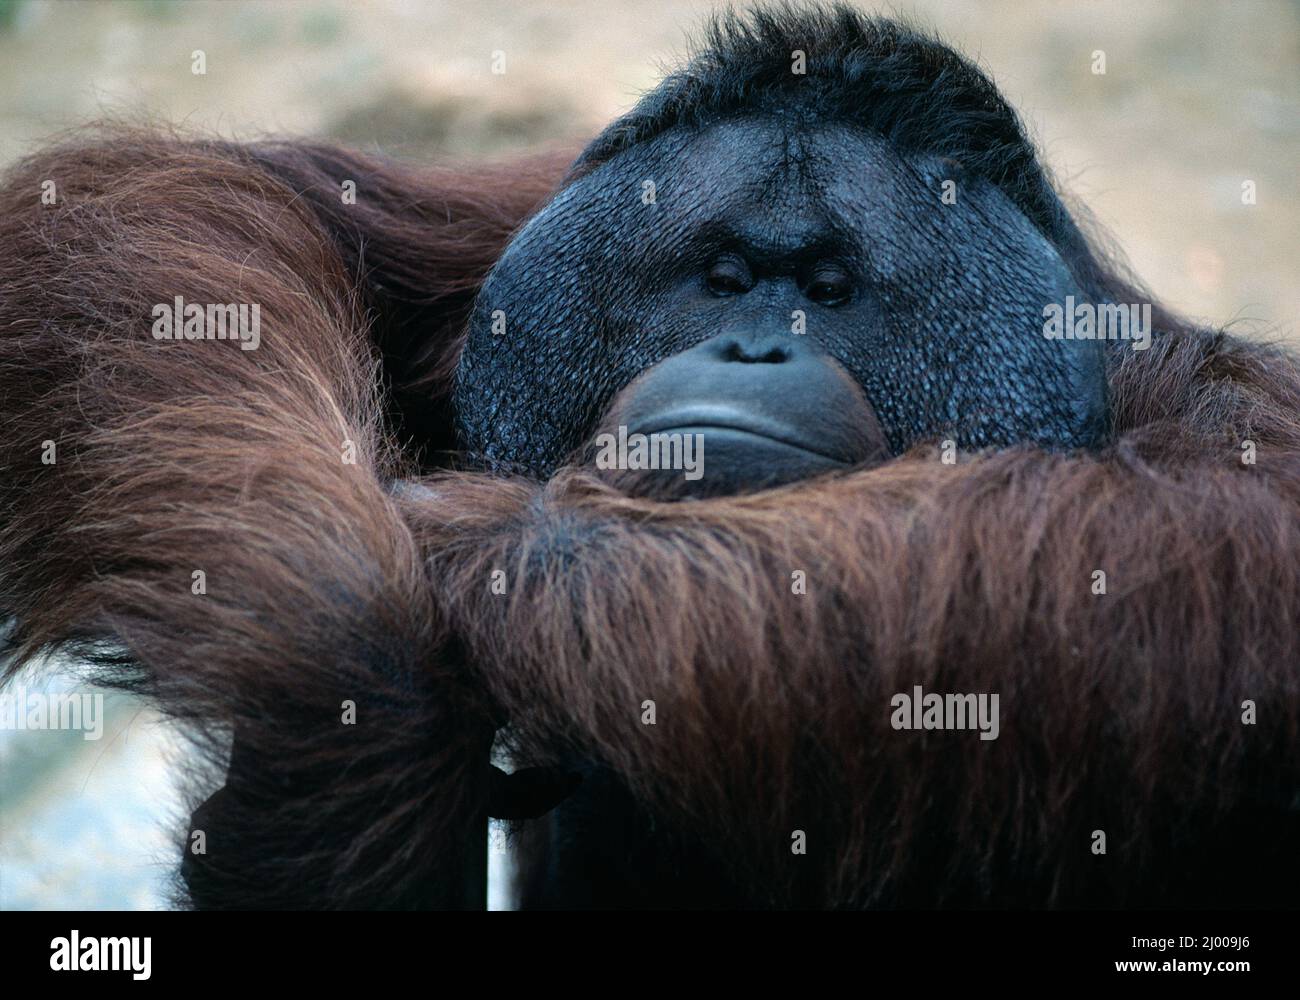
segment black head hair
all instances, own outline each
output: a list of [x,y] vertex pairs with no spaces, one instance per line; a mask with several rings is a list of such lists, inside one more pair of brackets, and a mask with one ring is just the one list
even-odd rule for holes
[[[810,123],[838,122],[856,125],[879,134],[902,151],[940,154],[996,185],[1070,259],[1088,256],[1087,245],[1054,190],[1016,113],[982,70],[936,37],[913,26],[861,13],[841,3],[794,6],[781,2],[715,14],[704,30],[703,42],[689,60],[592,141],[573,167],[577,177],[633,146],[675,127],[698,128],[741,114],[766,113]],[[805,73],[792,72],[794,52],[804,52]]]

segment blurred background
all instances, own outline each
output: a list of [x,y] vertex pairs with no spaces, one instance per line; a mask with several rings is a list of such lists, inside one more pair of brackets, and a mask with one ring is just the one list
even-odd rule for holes
[[[0,0],[0,169],[66,129],[103,117],[165,120],[236,139],[278,134],[325,136],[413,161],[499,156],[541,144],[582,141],[629,105],[687,50],[690,36],[715,4],[704,0],[339,0],[204,1],[179,0]],[[920,0],[858,7],[907,17],[932,28],[983,65],[1022,114],[1060,182],[1091,209],[1159,298],[1183,313],[1257,337],[1297,341],[1300,115],[1300,4],[1293,0],[1216,3],[1209,0]],[[84,741],[79,734],[0,730],[0,909],[165,906],[173,824],[183,819],[172,776],[185,751],[143,707],[117,696],[106,699],[108,723],[100,741]],[[1242,204],[1245,181],[1254,183],[1255,204]],[[503,53],[505,73],[492,73],[494,53]],[[1101,51],[1106,73],[1092,72]]]

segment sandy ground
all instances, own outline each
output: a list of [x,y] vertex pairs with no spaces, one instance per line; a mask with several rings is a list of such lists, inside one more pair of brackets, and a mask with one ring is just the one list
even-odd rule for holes
[[[504,154],[542,142],[588,137],[657,80],[661,66],[686,50],[689,33],[713,4],[692,0],[505,3],[500,0],[394,0],[390,2],[51,2],[0,0],[0,166],[60,131],[103,116],[151,117],[239,138],[274,133],[332,136],[416,160]],[[1258,336],[1296,339],[1300,300],[1296,280],[1297,154],[1300,150],[1300,5],[1279,0],[1214,4],[1211,0],[960,2],[929,0],[889,8],[933,27],[984,65],[1023,113],[1056,175],[1092,209],[1148,283],[1172,308]],[[180,815],[167,758],[180,752],[149,712],[116,698],[104,738],[91,744],[72,733],[0,732],[0,908],[163,906],[171,846],[165,826]],[[1241,203],[1244,181],[1254,181],[1256,205]],[[194,50],[205,53],[206,74],[192,73]],[[505,74],[490,72],[495,52],[505,55]],[[1105,52],[1106,73],[1092,73],[1096,51]]]

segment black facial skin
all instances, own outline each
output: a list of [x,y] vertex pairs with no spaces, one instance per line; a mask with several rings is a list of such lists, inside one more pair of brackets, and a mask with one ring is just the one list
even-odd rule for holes
[[[802,123],[768,115],[733,118],[699,130],[678,127],[622,152],[567,187],[523,229],[500,260],[480,295],[457,376],[455,401],[464,448],[490,466],[548,476],[613,420],[637,429],[701,430],[706,434],[702,493],[735,492],[879,460],[882,442],[893,455],[923,441],[951,438],[963,449],[1026,443],[1063,448],[1094,446],[1105,434],[1103,352],[1097,342],[1048,340],[1043,334],[1042,306],[1082,293],[1052,243],[993,185],[934,155],[902,155],[884,140],[852,125]],[[956,204],[942,203],[944,180],[956,182]],[[504,314],[505,334],[492,334],[494,311]],[[806,333],[792,332],[802,312]]]

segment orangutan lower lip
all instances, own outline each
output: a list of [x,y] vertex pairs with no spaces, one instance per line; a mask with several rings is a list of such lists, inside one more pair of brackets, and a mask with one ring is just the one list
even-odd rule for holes
[[689,424],[678,426],[672,426],[642,433],[651,434],[700,434],[710,452],[716,454],[719,448],[738,445],[757,448],[779,449],[802,454],[823,463],[828,463],[838,466],[847,466],[853,463],[839,459],[779,436],[739,427],[717,424]]
[[730,405],[705,404],[686,408],[676,408],[664,414],[656,414],[646,418],[629,431],[646,434],[685,433],[703,433],[705,442],[730,437],[738,441],[749,440],[752,444],[767,443],[794,450],[837,465],[850,465],[862,459],[858,456],[830,454],[812,445],[798,429],[764,416]]

